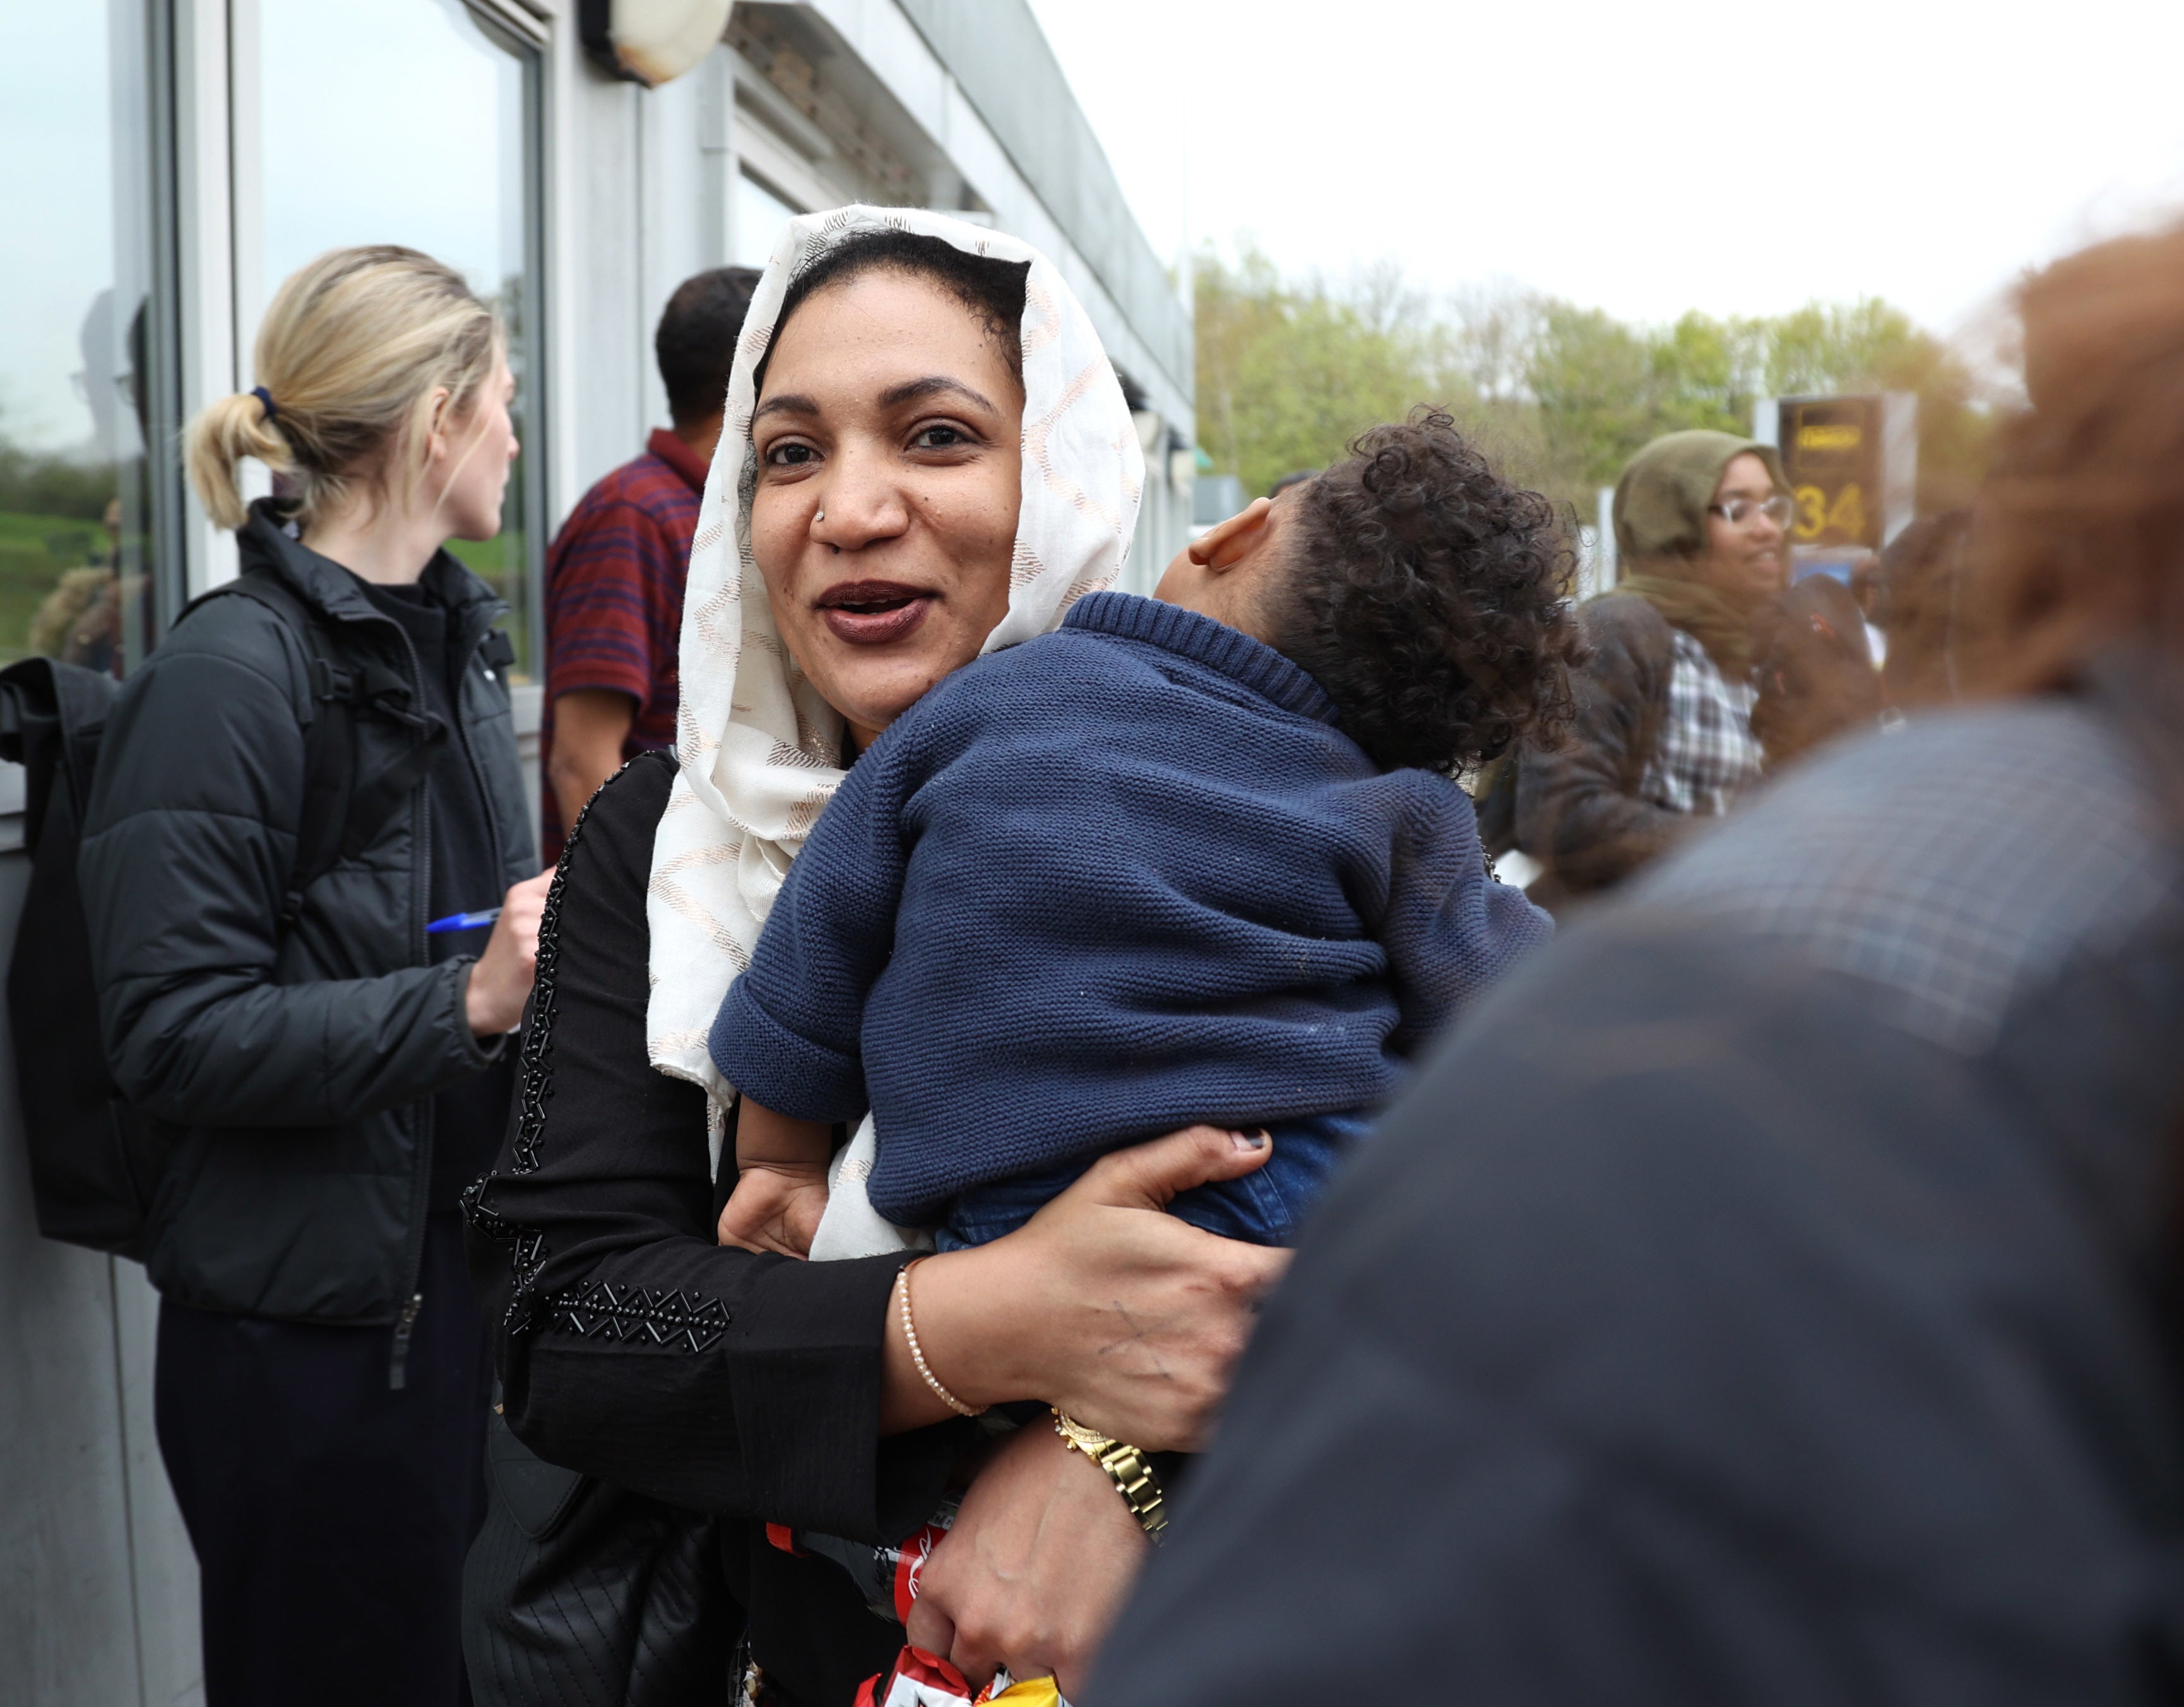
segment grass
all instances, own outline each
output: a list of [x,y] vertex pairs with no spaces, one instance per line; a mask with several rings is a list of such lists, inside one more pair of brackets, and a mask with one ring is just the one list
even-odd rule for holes
[[[67,572],[106,559],[113,548],[102,525],[81,519],[0,511],[0,665],[31,655],[30,632],[34,617]],[[518,619],[526,618],[522,534],[512,530],[487,542],[450,541],[451,551],[514,607]],[[520,651],[513,673],[517,680],[532,680],[530,621],[517,620],[508,624]]]
[[30,656],[29,634],[33,617],[66,571],[89,564],[96,553],[103,557],[110,548],[103,526],[79,519],[0,511],[0,663]]

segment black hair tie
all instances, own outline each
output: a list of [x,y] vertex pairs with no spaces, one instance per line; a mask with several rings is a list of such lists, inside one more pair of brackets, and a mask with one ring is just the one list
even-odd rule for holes
[[269,424],[278,422],[278,410],[274,399],[266,388],[261,385],[253,387],[250,393],[259,400],[261,405],[263,420]]

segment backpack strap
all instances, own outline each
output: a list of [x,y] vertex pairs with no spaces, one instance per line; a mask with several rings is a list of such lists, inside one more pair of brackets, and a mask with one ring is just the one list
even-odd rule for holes
[[[276,576],[250,570],[193,601],[183,614],[222,593],[246,597],[276,614],[302,641],[307,655],[312,716],[305,726],[305,787],[296,854],[279,914],[279,928],[284,937],[298,922],[307,888],[343,861],[361,853],[428,773],[449,732],[442,719],[414,708],[410,687],[399,673],[378,659],[343,662],[323,618]],[[404,726],[412,737],[402,756],[360,781],[356,773],[355,722],[361,714]]]

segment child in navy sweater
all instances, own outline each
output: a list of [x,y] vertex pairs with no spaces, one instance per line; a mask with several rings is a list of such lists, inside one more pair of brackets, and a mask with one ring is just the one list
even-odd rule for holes
[[1546,916],[1492,875],[1468,799],[1450,775],[1566,721],[1574,629],[1563,598],[1569,559],[1546,500],[1503,484],[1441,414],[1425,412],[1362,437],[1349,460],[1211,531],[1169,566],[1154,600],[1105,592],[1082,599],[1056,632],[977,660],[934,687],[860,757],[788,872],[748,969],[728,991],[710,1037],[713,1060],[739,1093],[737,1185],[721,1221],[723,1241],[804,1254],[825,1205],[833,1124],[875,1116],[872,1206],[895,1223],[933,1227],[944,1249],[1011,1231],[1104,1153],[1198,1122],[1270,1131],[1273,1153],[1259,1171],[1182,1194],[1172,1209],[1209,1232],[1283,1243],[1418,1048],[1552,930]]

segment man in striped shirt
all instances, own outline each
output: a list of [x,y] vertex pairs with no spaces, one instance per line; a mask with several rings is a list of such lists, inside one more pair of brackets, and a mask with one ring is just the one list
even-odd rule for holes
[[672,428],[653,431],[644,453],[609,473],[590,489],[564,524],[549,551],[546,575],[546,698],[541,742],[546,781],[542,848],[548,860],[557,859],[566,830],[598,787],[627,759],[644,750],[673,745],[678,694],[677,655],[683,591],[703,484],[721,431],[729,366],[758,273],[748,269],[722,267],[690,278],[671,297],[655,334],[655,355],[668,397]]

